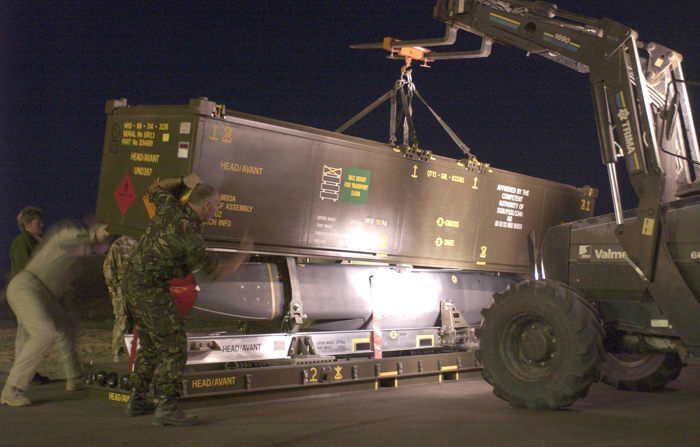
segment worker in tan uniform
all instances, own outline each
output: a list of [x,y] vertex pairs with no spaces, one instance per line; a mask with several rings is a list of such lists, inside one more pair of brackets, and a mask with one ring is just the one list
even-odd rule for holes
[[[11,268],[10,279],[23,270],[29,261],[33,252],[41,241],[44,226],[40,209],[32,206],[27,206],[22,209],[17,217],[17,223],[21,233],[12,241],[10,249]],[[26,337],[26,333],[21,325],[18,323],[15,340],[15,357],[19,353]],[[45,384],[50,382],[49,377],[42,375],[37,371],[31,383],[38,384]]]
[[25,332],[27,337],[17,354],[0,397],[0,403],[15,407],[32,405],[26,394],[37,368],[54,342],[58,345],[66,377],[66,390],[73,391],[84,389],[84,383],[74,341],[74,313],[65,294],[71,284],[79,275],[85,264],[85,258],[93,254],[104,254],[108,247],[106,226],[94,223],[87,228],[71,222],[55,226],[44,239],[25,268],[12,278],[7,288],[7,301]]

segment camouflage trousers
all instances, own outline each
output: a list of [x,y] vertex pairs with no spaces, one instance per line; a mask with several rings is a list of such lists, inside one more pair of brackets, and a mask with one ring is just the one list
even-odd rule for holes
[[122,347],[125,347],[124,340],[124,335],[131,330],[131,325],[127,311],[125,300],[121,287],[116,288],[108,287],[113,309],[114,321],[112,337],[112,343],[111,350],[114,362],[119,362],[119,354]]
[[131,387],[141,392],[148,392],[152,383],[154,385],[156,394],[179,396],[181,392],[183,371],[187,361],[187,345],[186,332],[172,296],[166,289],[147,288],[127,281],[124,290],[128,311],[133,319],[138,334],[139,346],[130,380]]

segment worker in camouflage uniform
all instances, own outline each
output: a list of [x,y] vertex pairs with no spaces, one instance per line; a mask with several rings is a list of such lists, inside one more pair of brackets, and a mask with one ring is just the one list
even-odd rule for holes
[[106,283],[111,300],[113,309],[114,319],[111,350],[114,362],[118,362],[121,349],[124,345],[124,335],[130,328],[129,320],[124,297],[122,289],[124,277],[129,259],[136,245],[136,240],[128,236],[121,236],[113,242],[107,253],[103,266],[103,271]]
[[[187,359],[186,333],[173,298],[168,289],[167,281],[177,277],[184,277],[197,269],[216,278],[228,275],[243,262],[243,256],[238,256],[223,264],[219,264],[206,252],[202,235],[202,226],[218,212],[220,204],[219,191],[203,183],[195,173],[184,177],[162,180],[150,190],[149,199],[156,207],[156,211],[144,234],[140,237],[129,264],[124,284],[124,293],[129,312],[134,321],[140,344],[130,380],[132,391],[127,408],[127,415],[135,416],[152,413],[154,409],[147,401],[147,394],[152,383],[155,388],[157,399],[153,425],[196,425],[199,421],[198,416],[186,416],[175,401],[181,390],[182,375]],[[177,198],[188,189],[192,189],[187,204],[181,205]]]

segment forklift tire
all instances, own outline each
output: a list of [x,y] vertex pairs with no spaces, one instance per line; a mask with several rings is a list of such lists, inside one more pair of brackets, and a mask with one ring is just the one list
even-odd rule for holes
[[505,291],[494,295],[494,304],[481,312],[484,318],[482,327],[476,330],[481,345],[477,355],[483,366],[482,374],[485,380],[492,385],[494,394],[517,408],[528,408],[542,410],[552,410],[568,406],[587,395],[590,385],[599,379],[600,367],[605,352],[602,341],[602,329],[593,310],[576,290],[562,283],[543,280],[527,280],[509,286]]
[[677,378],[680,374],[683,364],[679,356],[675,353],[654,352],[650,353],[609,353],[601,366],[601,381],[620,390],[649,392],[658,390]]

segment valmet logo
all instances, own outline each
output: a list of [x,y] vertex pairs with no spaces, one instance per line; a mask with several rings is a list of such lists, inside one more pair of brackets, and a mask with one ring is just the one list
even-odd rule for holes
[[598,249],[594,250],[595,259],[614,260],[624,259],[628,257],[625,251],[619,250],[613,250],[609,248],[606,250],[602,249]]
[[587,245],[583,245],[579,246],[578,254],[578,258],[581,259],[591,259],[591,252],[592,254],[591,246]]
[[627,256],[626,252],[622,250],[613,250],[612,248],[602,249],[592,249],[592,247],[588,245],[580,245],[578,252],[578,259],[612,260],[621,260],[626,258]]

